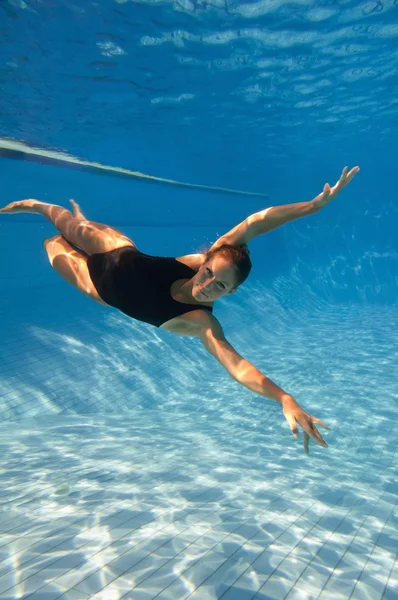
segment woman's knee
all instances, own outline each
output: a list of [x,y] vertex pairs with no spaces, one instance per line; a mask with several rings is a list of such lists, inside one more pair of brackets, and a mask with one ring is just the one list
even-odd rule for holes
[[54,258],[61,252],[65,252],[65,250],[62,246],[62,241],[63,239],[61,234],[58,234],[44,240],[43,242],[43,246],[46,251],[51,264],[53,264]]
[[43,244],[43,246],[45,249],[61,239],[62,239],[62,235],[60,234],[55,234],[55,235],[48,238],[44,239]]
[[88,269],[87,262],[87,255],[82,251],[71,246],[67,240],[59,234],[44,240],[43,245],[47,253],[51,265],[54,269],[64,280],[95,301],[102,304],[106,304],[99,296],[91,280]]

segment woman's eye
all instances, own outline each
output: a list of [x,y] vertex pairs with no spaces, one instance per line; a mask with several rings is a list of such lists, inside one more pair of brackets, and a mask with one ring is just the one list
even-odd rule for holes
[[223,283],[219,282],[218,283],[219,287],[223,289],[225,289],[225,285]]
[[206,268],[206,273],[210,275],[211,275],[211,270],[208,268]]

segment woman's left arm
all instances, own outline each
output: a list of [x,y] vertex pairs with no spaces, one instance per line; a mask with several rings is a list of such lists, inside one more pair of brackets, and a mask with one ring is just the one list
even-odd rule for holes
[[241,223],[235,227],[230,231],[218,239],[212,247],[217,247],[223,244],[228,244],[240,246],[246,244],[256,237],[268,232],[296,219],[316,213],[329,203],[354,177],[360,170],[358,165],[349,171],[347,167],[344,168],[341,177],[333,187],[326,183],[321,193],[310,201],[271,207],[258,212],[248,217]]
[[251,363],[240,355],[225,338],[221,325],[215,317],[207,314],[203,311],[196,311],[186,318],[195,321],[197,329],[196,336],[200,338],[206,350],[218,360],[234,380],[254,392],[281,404],[284,416],[288,422],[294,437],[298,438],[298,424],[303,428],[304,451],[308,454],[309,441],[310,437],[320,445],[327,448],[327,444],[316,427],[316,423],[329,430],[329,427],[319,419],[305,412],[291,395],[287,393],[261,372]]

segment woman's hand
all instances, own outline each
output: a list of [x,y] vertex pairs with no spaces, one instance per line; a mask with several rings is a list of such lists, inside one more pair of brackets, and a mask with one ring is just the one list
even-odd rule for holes
[[298,424],[302,427],[304,434],[304,450],[307,455],[309,452],[309,437],[313,438],[318,444],[326,448],[328,446],[322,437],[314,423],[316,423],[329,430],[329,427],[319,419],[312,416],[305,412],[294,399],[292,396],[285,396],[282,401],[283,414],[288,422],[294,437],[298,438]]
[[312,201],[313,205],[318,209],[320,209],[327,205],[354,177],[358,173],[360,169],[358,166],[353,167],[349,172],[347,167],[344,168],[341,176],[337,183],[331,188],[327,182],[323,188],[323,192],[316,197]]

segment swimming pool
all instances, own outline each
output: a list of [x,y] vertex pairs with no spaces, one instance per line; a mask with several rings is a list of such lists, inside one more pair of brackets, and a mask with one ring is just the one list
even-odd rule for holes
[[292,436],[278,406],[236,384],[196,340],[179,338],[92,303],[62,281],[50,267],[41,244],[55,230],[36,215],[0,216],[0,339],[1,416],[1,530],[0,597],[47,600],[122,599],[348,599],[391,600],[397,597],[397,447],[395,438],[397,394],[397,208],[395,200],[397,7],[394,2],[335,3],[139,2],[56,3],[10,1],[1,5],[2,106],[0,136],[96,162],[187,183],[244,190],[268,197],[182,187],[34,163],[0,157],[4,203],[29,196],[64,205],[74,197],[92,220],[110,223],[131,237],[143,252],[172,255],[199,251],[248,215],[267,206],[312,199],[327,181],[334,184],[344,165],[360,164],[361,172],[348,188],[322,212],[288,225],[252,242],[253,273],[233,297],[221,300],[214,311],[237,350],[330,426],[327,451],[311,443],[309,458]]

